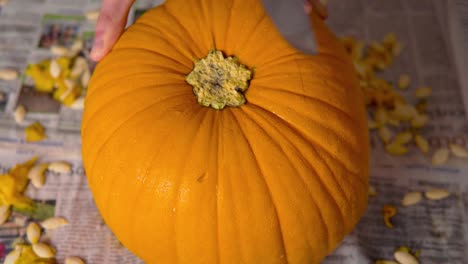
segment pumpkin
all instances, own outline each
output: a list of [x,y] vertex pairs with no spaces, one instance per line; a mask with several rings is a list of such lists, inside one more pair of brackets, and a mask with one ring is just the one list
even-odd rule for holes
[[97,206],[105,221],[121,242],[132,252],[148,263],[318,263],[335,248],[357,223],[367,206],[369,150],[366,117],[363,99],[353,67],[344,49],[331,31],[314,12],[309,16],[318,45],[318,55],[307,55],[292,47],[277,30],[259,0],[238,1],[232,0],[170,0],[147,12],[121,36],[111,52],[98,65],[91,79],[86,99],[82,127],[82,152],[87,178]]

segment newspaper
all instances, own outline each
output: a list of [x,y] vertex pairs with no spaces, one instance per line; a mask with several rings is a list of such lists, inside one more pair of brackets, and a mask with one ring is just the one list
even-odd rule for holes
[[[80,127],[82,111],[65,107],[34,91],[31,80],[23,78],[12,82],[0,81],[0,142],[0,173],[4,173],[14,164],[25,161],[36,155],[43,161],[64,160],[73,164],[72,172],[63,176],[48,172],[46,187],[39,190],[30,187],[27,192],[41,209],[41,214],[26,217],[15,212],[8,223],[0,227],[0,263],[11,247],[13,240],[20,236],[24,238],[24,222],[31,220],[40,220],[53,215],[66,217],[72,223],[64,228],[45,233],[57,250],[59,264],[68,255],[78,255],[90,263],[143,263],[120,244],[102,220],[88,188],[81,159]],[[371,184],[377,191],[377,196],[369,198],[368,210],[356,228],[331,255],[324,260],[324,264],[370,264],[379,259],[393,259],[393,251],[402,245],[420,251],[420,263],[439,263],[461,264],[468,263],[468,164],[460,159],[451,159],[445,166],[433,167],[428,156],[423,156],[415,147],[404,157],[389,156],[376,136],[371,134],[372,157],[371,164]],[[405,47],[403,52],[383,75],[389,81],[396,82],[400,74],[407,73],[412,77],[411,87],[403,93],[409,97],[417,86],[429,86],[433,88],[433,95],[428,102],[429,125],[423,131],[433,149],[453,143],[468,146],[468,124],[463,97],[467,68],[460,58],[466,58],[466,43],[467,21],[466,1],[458,0],[377,1],[371,0],[330,0],[329,4],[330,16],[328,23],[339,36],[351,36],[368,41],[379,40],[389,32],[394,32]],[[23,71],[27,65],[51,57],[48,47],[53,44],[68,45],[76,38],[83,38],[89,50],[93,41],[95,21],[87,21],[85,13],[100,8],[101,0],[12,0],[0,5],[0,67],[9,67]],[[433,188],[445,188],[451,192],[450,198],[440,201],[424,201],[412,207],[400,207],[402,196],[409,191],[424,191]],[[48,139],[32,144],[24,141],[22,128],[37,119],[47,127]],[[162,0],[139,0],[131,9],[128,21],[129,26],[148,9],[163,2]],[[394,228],[388,228],[383,224],[382,207],[389,204],[397,206],[398,213],[392,220]],[[18,104],[24,104],[29,110],[23,125],[15,124],[12,113]]]
[[454,60],[457,66],[458,74],[460,78],[459,80],[462,88],[464,103],[468,108],[468,74],[467,76],[468,68],[468,49],[467,51],[468,43],[468,2],[463,0],[452,0],[454,1],[449,1],[447,13],[451,13],[447,20],[448,25],[449,23],[450,33],[450,40],[453,48],[454,54]]

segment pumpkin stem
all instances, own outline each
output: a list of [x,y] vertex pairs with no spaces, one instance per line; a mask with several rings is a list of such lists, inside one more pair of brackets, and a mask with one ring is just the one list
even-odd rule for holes
[[204,58],[195,62],[192,72],[187,75],[186,80],[189,84],[193,86],[193,91],[197,99],[198,103],[204,106],[210,106],[215,109],[220,110],[227,106],[237,107],[245,103],[246,100],[243,94],[248,87],[248,82],[252,76],[252,72],[246,66],[239,63],[237,57],[224,57],[222,52],[217,50],[211,50],[208,55]]

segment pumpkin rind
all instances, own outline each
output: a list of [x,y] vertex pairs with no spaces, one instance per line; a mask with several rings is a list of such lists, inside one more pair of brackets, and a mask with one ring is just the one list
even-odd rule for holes
[[[350,60],[334,36],[318,17],[311,15],[311,21],[318,44],[319,54],[313,56],[303,54],[289,45],[276,30],[259,1],[211,0],[168,0],[165,4],[149,11],[124,33],[111,52],[98,65],[90,83],[86,100],[82,127],[83,159],[90,187],[102,216],[121,242],[134,253],[149,263],[319,263],[326,254],[330,253],[353,228],[365,210],[367,203],[369,154],[366,116],[362,97]],[[222,50],[226,56],[235,56],[255,73],[245,94],[247,103],[238,107],[228,107],[220,111],[199,105],[185,77],[193,70],[193,60],[205,57],[213,49]]]

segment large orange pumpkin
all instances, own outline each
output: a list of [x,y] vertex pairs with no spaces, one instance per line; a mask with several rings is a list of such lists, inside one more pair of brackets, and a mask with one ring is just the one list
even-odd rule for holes
[[[319,55],[305,55],[288,44],[275,28],[259,0],[168,0],[165,4],[149,11],[124,33],[109,55],[100,62],[92,78],[86,100],[82,129],[83,157],[90,187],[102,216],[121,242],[138,256],[149,263],[318,263],[337,246],[346,234],[350,232],[366,209],[368,186],[368,138],[364,104],[351,63],[335,36],[315,14],[311,13],[311,22],[318,45]],[[218,101],[209,103],[210,97],[216,97]]]

